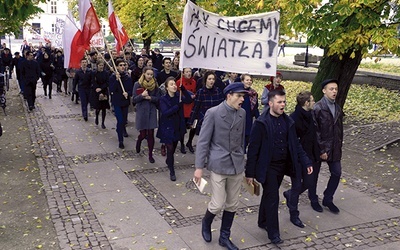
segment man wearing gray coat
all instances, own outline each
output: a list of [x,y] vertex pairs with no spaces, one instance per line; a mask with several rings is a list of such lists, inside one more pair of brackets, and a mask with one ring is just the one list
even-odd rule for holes
[[196,151],[194,179],[197,184],[200,184],[203,170],[207,163],[207,168],[211,173],[210,181],[211,189],[211,200],[208,205],[208,208],[202,222],[202,236],[206,242],[211,242],[211,225],[215,215],[224,208],[220,233],[219,244],[230,249],[238,249],[230,240],[231,227],[233,222],[234,216],[239,204],[239,197],[245,164],[244,148],[246,111],[241,106],[244,100],[244,96],[247,92],[244,88],[243,83],[232,83],[223,90],[226,97],[225,101],[218,105],[207,110],[197,142]]

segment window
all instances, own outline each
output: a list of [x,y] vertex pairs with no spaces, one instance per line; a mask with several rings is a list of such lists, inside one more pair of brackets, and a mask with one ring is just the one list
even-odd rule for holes
[[55,33],[55,24],[52,24],[52,33]]
[[40,36],[41,32],[41,24],[39,23],[32,23],[32,29],[34,34],[39,34]]
[[51,9],[50,13],[55,14],[57,13],[57,1],[50,1],[50,11]]
[[102,25],[102,31],[104,35],[106,32],[106,25]]

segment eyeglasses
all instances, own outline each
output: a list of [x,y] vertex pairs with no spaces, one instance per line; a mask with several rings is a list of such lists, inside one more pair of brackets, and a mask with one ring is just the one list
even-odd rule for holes
[[126,64],[120,64],[117,66],[126,66]]

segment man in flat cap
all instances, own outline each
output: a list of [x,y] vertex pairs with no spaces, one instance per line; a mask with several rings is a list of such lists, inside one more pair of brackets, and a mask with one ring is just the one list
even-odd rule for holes
[[220,245],[229,249],[239,249],[230,241],[231,228],[235,214],[239,204],[239,195],[245,164],[244,150],[246,113],[242,106],[244,100],[244,96],[247,92],[244,87],[243,83],[237,82],[229,85],[223,90],[226,97],[225,101],[218,105],[207,110],[200,133],[198,138],[196,150],[194,179],[196,183],[200,184],[203,171],[207,161],[207,168],[210,172],[211,198],[205,215],[202,221],[202,236],[206,242],[210,242],[212,238],[211,231],[211,225],[217,213],[224,209],[222,219],[219,242]]
[[[326,161],[329,167],[329,170],[331,174],[326,188],[324,192],[324,196],[322,201],[322,205],[329,208],[327,209],[336,214],[341,210],[333,204],[333,196],[339,184],[341,173],[341,164],[343,135],[343,112],[339,105],[335,102],[338,91],[338,81],[334,79],[327,79],[321,83],[322,91],[324,94],[323,98],[315,104],[312,113],[316,127],[317,139],[320,150],[320,157],[322,161]],[[319,168],[315,174],[315,176],[318,176]]]

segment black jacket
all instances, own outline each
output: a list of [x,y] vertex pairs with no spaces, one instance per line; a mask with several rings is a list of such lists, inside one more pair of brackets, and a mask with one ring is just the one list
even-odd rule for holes
[[332,115],[330,111],[327,103],[329,100],[325,97],[324,97],[315,104],[312,113],[317,133],[316,133],[319,146],[320,150],[320,154],[327,153],[328,157],[327,161],[337,161],[341,160],[342,155],[343,133],[343,113],[339,105],[335,103],[335,119]]
[[73,82],[74,89],[76,89],[76,86],[78,86],[78,90],[87,89],[91,89],[92,85],[92,72],[88,67],[85,72],[84,72],[81,67],[76,73]]
[[296,129],[296,133],[305,152],[312,162],[316,162],[320,161],[320,151],[316,135],[316,128],[313,120],[311,111],[304,110],[301,106],[297,105],[294,112],[289,116],[294,120]]
[[37,82],[37,81],[40,77],[40,69],[39,65],[36,61],[32,60],[27,60],[22,63],[21,74],[24,79],[25,79],[26,83]]
[[[274,136],[269,108],[259,116],[254,123],[250,136],[250,140],[247,152],[247,161],[245,173],[246,177],[251,178],[256,178],[261,183],[265,183],[268,169],[272,159]],[[287,140],[288,144],[288,151],[290,155],[292,163],[292,170],[296,178],[301,178],[303,168],[312,167],[312,163],[304,151],[300,144],[296,134],[294,121],[290,117],[285,114],[283,114],[285,120],[288,128],[288,136]]]

